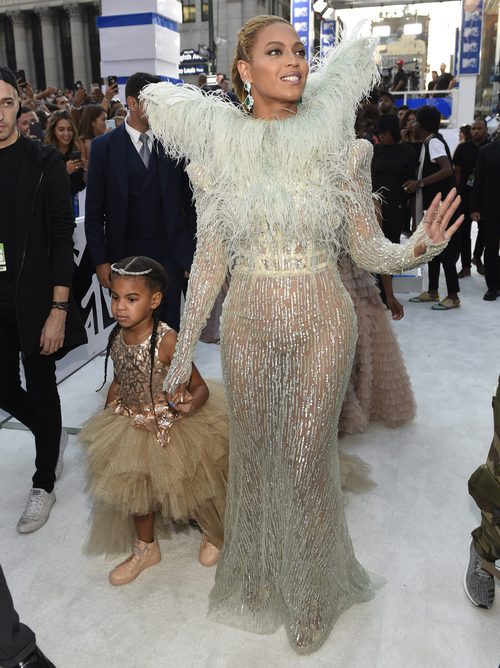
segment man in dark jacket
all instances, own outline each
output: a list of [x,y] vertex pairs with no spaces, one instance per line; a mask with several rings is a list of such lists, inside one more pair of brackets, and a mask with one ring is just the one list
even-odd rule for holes
[[461,256],[462,268],[458,275],[459,279],[471,276],[471,263],[475,264],[479,273],[484,274],[484,269],[482,259],[484,249],[483,232],[482,227],[478,226],[478,232],[472,259],[471,254],[471,228],[470,201],[474,179],[475,168],[479,149],[489,143],[487,123],[484,118],[477,117],[471,127],[472,140],[458,145],[453,156],[453,160],[458,188],[461,199],[461,205],[465,218],[460,230],[461,238]]
[[196,218],[192,204],[192,191],[183,167],[165,155],[162,146],[155,140],[139,100],[140,91],[149,83],[158,83],[158,78],[146,73],[137,73],[129,77],[126,86],[128,113],[126,120],[120,127],[93,140],[90,153],[86,199],[85,225],[88,249],[101,285],[108,289],[110,285],[111,264],[131,255],[147,255],[162,264],[170,282],[162,304],[161,318],[174,329],[179,330],[181,296],[186,274],[190,269],[193,256]]
[[488,301],[495,301],[500,295],[500,259],[499,255],[500,241],[500,141],[497,140],[479,149],[476,166],[474,184],[471,197],[471,218],[480,222],[483,231],[485,248],[484,255],[484,265],[487,290],[482,299]]
[[[55,374],[55,363],[69,348],[85,343],[86,337],[76,306],[70,295],[73,272],[73,221],[69,183],[62,155],[53,147],[45,146],[19,135],[15,121],[21,105],[15,76],[8,68],[0,67],[0,199],[3,205],[0,220],[0,407],[27,426],[35,435],[36,455],[36,470],[27,506],[17,525],[20,534],[35,531],[46,522],[55,499],[53,490],[61,435],[61,414]],[[27,388],[23,390],[20,381],[19,356],[21,351]]]

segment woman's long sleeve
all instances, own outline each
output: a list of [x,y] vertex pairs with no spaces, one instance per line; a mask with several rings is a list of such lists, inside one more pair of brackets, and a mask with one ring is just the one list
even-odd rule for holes
[[189,381],[191,373],[194,347],[209,316],[215,300],[226,277],[228,265],[228,254],[221,239],[213,238],[217,235],[199,234],[197,248],[191,269],[184,312],[181,323],[179,335],[174,356],[164,384],[164,390],[168,392],[174,392],[178,385]]
[[[364,140],[357,140],[354,144],[349,156],[348,176],[350,185],[346,187],[347,210],[348,218],[345,222],[345,240],[348,251],[357,266],[368,271],[384,274],[394,274],[424,264],[443,251],[448,241],[436,244],[429,238],[422,223],[418,227],[406,245],[394,244],[385,238],[376,218],[372,196],[371,171],[372,147],[370,143]],[[415,247],[423,242],[427,249],[423,255],[415,256]]]

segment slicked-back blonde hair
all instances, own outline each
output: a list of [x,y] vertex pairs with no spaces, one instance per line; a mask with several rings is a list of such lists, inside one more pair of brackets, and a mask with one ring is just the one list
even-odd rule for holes
[[237,44],[234,53],[231,74],[234,87],[236,94],[242,103],[246,95],[244,88],[244,83],[240,75],[238,68],[238,61],[242,60],[248,62],[250,61],[250,54],[255,43],[258,33],[264,28],[274,23],[283,23],[291,25],[287,20],[281,17],[272,15],[259,15],[252,18],[239,30],[238,35]]

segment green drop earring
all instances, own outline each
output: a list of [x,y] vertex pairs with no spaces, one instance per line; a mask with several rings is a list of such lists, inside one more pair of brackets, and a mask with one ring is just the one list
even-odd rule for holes
[[254,100],[251,94],[251,85],[250,81],[245,81],[244,84],[244,89],[246,93],[247,94],[243,103],[244,106],[248,112],[252,112],[251,111],[254,105]]

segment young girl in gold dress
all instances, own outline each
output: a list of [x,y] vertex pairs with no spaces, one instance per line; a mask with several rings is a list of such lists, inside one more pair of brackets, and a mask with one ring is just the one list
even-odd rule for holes
[[131,582],[146,568],[160,562],[161,556],[154,530],[155,514],[165,522],[186,522],[194,518],[203,532],[199,561],[204,565],[214,565],[222,546],[228,448],[228,425],[222,388],[211,383],[210,396],[205,382],[193,364],[186,390],[176,403],[168,403],[161,387],[175,350],[177,333],[159,320],[158,314],[167,278],[161,265],[147,257],[129,257],[113,265],[111,282],[112,312],[117,324],[110,334],[106,360],[111,356],[115,375],[108,392],[105,410],[91,419],[80,433],[80,438],[86,448],[90,492],[94,503],[93,524],[87,547],[89,553],[125,551],[134,532],[136,537],[133,555],[111,571],[110,581],[114,586]]

